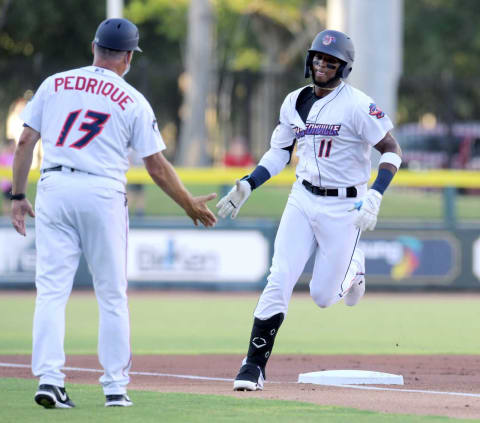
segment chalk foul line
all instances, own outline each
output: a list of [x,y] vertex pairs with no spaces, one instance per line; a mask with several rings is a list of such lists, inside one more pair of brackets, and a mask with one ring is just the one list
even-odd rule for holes
[[[361,385],[319,385],[322,386],[329,386],[343,388],[366,390],[389,391],[413,393],[418,393],[438,395],[469,397],[480,398],[480,394],[470,393],[426,390],[408,389],[395,388],[377,387]],[[151,372],[146,372],[130,371],[129,374],[134,375],[158,377],[166,377],[184,379],[210,381],[233,382],[235,379],[188,375],[174,374]],[[95,373],[103,373],[103,370],[97,369],[73,367],[63,367],[62,370]],[[0,363],[0,367],[15,368],[31,368],[31,366],[26,364],[8,363]],[[299,382],[288,382],[266,381],[265,384],[296,384]]]

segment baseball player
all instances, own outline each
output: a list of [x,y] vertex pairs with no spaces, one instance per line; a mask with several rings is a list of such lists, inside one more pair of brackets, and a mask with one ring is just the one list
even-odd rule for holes
[[[152,109],[145,97],[121,78],[128,72],[134,51],[141,51],[138,46],[139,36],[137,26],[125,19],[107,19],[99,25],[92,45],[93,65],[56,74],[45,79],[23,113],[24,127],[13,163],[12,224],[20,234],[25,235],[25,215],[35,216],[37,261],[35,282],[37,291],[33,330],[32,372],[39,378],[39,387],[34,398],[39,405],[48,408],[74,408],[64,386],[65,375],[60,371],[65,362],[64,348],[65,308],[82,251],[93,276],[93,283],[99,306],[98,355],[104,372],[100,379],[106,399],[105,406],[132,406],[126,391],[131,361],[129,317],[127,298],[126,264],[128,217],[125,190],[129,148],[133,149],[144,161],[147,170],[155,183],[183,208],[196,225],[213,226],[217,220],[206,204],[215,194],[193,197],[185,188],[174,169],[161,152],[165,147]],[[25,195],[33,148],[41,136],[43,142],[44,156],[35,204],[35,213]]]
[[[296,142],[299,161],[296,170],[297,179],[293,186],[276,235],[273,258],[266,286],[255,309],[253,326],[247,355],[234,382],[234,390],[262,390],[266,365],[272,350],[276,334],[286,314],[293,289],[309,258],[314,253],[315,261],[310,287],[310,294],[318,307],[327,307],[343,299],[348,306],[356,305],[365,292],[365,267],[363,253],[357,247],[361,232],[374,229],[383,194],[401,163],[401,151],[399,145],[389,132],[393,126],[390,119],[368,96],[344,82],[353,68],[354,47],[350,38],[342,32],[326,30],[316,36],[307,54],[305,64],[305,77],[312,77],[313,84],[289,93],[281,106],[279,122],[272,135],[270,147],[252,173],[238,181],[228,194],[217,203],[219,216],[235,218],[253,190],[278,173],[289,163]],[[381,153],[378,176],[369,190],[367,186],[371,171],[370,155],[372,146]]]

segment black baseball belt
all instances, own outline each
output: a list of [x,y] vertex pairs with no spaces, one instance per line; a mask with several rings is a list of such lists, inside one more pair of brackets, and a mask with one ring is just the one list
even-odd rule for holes
[[64,170],[64,169],[72,172],[76,172],[89,173],[78,169],[72,168],[65,166],[60,165],[58,166],[53,167],[45,169],[44,168],[41,172],[42,174],[44,173],[56,171],[60,171]]
[[[310,192],[315,195],[321,196],[325,196],[336,197],[339,195],[339,190],[337,189],[320,187],[312,185],[309,181],[303,180],[302,185]],[[353,198],[357,197],[357,191],[356,187],[352,186],[346,188],[346,198]]]

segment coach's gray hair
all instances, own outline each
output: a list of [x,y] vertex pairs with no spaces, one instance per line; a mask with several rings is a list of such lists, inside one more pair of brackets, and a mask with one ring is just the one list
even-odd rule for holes
[[117,60],[124,56],[128,53],[128,51],[124,51],[114,50],[102,47],[96,44],[95,44],[94,48],[95,50],[95,54],[104,59],[110,59]]

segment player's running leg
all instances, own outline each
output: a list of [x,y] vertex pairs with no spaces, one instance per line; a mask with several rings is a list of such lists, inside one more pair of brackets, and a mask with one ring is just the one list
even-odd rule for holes
[[309,219],[301,209],[300,202],[302,195],[294,190],[291,194],[279,226],[274,245],[274,253],[266,287],[261,295],[254,314],[254,321],[250,338],[248,352],[234,383],[234,390],[246,390],[251,391],[263,389],[263,383],[265,376],[265,367],[270,356],[276,335],[287,311],[293,289],[316,245]]
[[363,251],[357,246],[355,249],[350,266],[342,286],[345,286],[345,291],[343,292],[344,302],[347,306],[355,306],[363,296],[365,292],[366,285],[365,274],[365,257]]
[[318,224],[315,227],[315,235],[319,245],[315,256],[315,260],[310,287],[311,296],[317,305],[322,308],[331,306],[341,300],[352,286],[353,278],[352,272],[364,273],[364,269],[359,266],[359,253],[355,253],[360,236],[360,231],[353,224],[353,215],[349,212],[344,199],[328,198],[323,197],[319,200],[317,220]]

